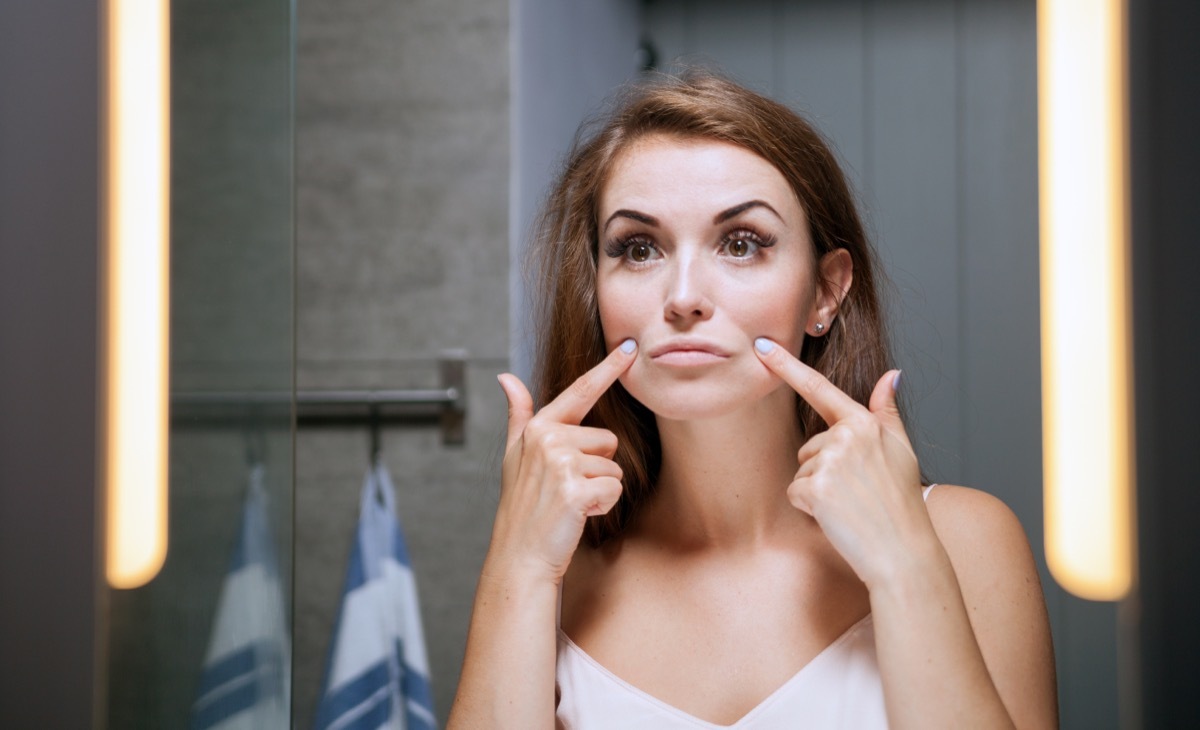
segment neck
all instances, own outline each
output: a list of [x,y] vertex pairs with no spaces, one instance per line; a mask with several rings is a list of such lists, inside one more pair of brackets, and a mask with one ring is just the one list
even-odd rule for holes
[[721,549],[726,550],[751,549],[772,542],[782,535],[795,535],[801,524],[812,521],[788,502],[786,491],[797,469],[796,455],[802,440],[795,409],[795,396],[788,388],[780,388],[769,396],[732,413],[709,419],[680,421],[657,419],[662,449],[662,465],[654,498],[644,508],[638,519],[638,531],[668,542],[671,546],[689,550]]

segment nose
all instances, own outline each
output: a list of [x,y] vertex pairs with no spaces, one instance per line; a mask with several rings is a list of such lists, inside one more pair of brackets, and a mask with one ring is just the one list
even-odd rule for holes
[[667,320],[679,322],[708,319],[713,313],[713,305],[708,293],[702,264],[689,256],[677,258],[672,267],[664,304],[664,314]]

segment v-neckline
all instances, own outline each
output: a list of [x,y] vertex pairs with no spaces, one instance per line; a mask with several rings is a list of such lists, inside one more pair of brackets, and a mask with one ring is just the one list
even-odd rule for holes
[[751,721],[803,678],[811,674],[808,670],[834,652],[836,648],[843,644],[861,628],[871,622],[872,614],[868,612],[815,655],[782,684],[730,725],[722,725],[700,718],[664,701],[633,685],[608,669],[579,646],[559,627],[556,632],[566,645],[603,675],[624,688],[633,695],[668,712],[700,726],[717,730],[732,730],[738,728]]

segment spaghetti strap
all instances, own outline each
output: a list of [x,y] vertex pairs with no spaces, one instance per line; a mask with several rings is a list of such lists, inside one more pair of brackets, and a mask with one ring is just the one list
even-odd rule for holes
[[922,496],[924,501],[927,501],[929,493],[937,486],[936,482],[935,484],[931,484],[923,488],[922,492],[923,492]]

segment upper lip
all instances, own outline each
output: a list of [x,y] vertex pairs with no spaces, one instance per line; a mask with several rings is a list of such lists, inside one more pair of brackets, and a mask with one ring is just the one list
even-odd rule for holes
[[723,357],[728,357],[729,353],[719,346],[711,342],[702,339],[690,337],[682,337],[668,340],[653,347],[649,353],[649,357],[654,358],[671,352],[682,351],[700,351]]

